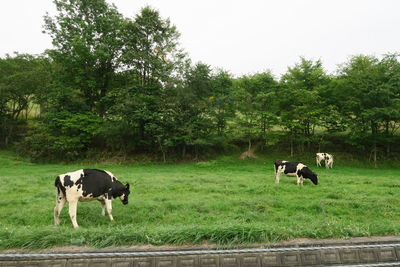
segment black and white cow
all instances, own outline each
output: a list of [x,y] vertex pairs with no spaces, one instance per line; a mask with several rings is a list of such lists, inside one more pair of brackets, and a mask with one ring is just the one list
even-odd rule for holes
[[54,209],[54,221],[55,225],[60,225],[60,214],[66,201],[69,203],[69,214],[74,228],[78,228],[76,212],[77,214],[77,202],[82,201],[99,200],[102,206],[102,215],[105,216],[105,208],[107,210],[110,220],[113,220],[112,211],[112,200],[119,197],[124,205],[128,204],[128,197],[130,193],[129,188],[129,184],[124,185],[119,181],[115,177],[112,173],[104,170],[90,169],[82,169],[76,171],[58,175],[55,181],[55,185],[57,189],[57,194],[56,205]]
[[325,167],[328,168],[332,168],[333,166],[333,156],[331,154],[325,153],[316,153],[316,163],[318,167],[321,167],[321,161],[324,160],[325,162]]
[[318,180],[317,175],[310,170],[307,166],[299,162],[293,162],[277,160],[274,164],[275,170],[275,182],[278,183],[280,182],[280,174],[283,173],[288,176],[293,176],[297,177],[297,185],[303,185],[303,181],[305,178],[309,179],[316,185],[318,184]]

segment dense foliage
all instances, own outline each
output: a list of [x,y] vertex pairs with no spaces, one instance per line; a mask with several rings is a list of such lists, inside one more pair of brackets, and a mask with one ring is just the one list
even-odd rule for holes
[[398,54],[390,54],[379,57],[362,55],[353,56],[339,67],[335,75],[326,74],[321,61],[302,58],[279,79],[267,72],[235,77],[228,72],[202,63],[192,63],[179,44],[179,33],[169,20],[161,17],[158,11],[146,6],[134,18],[126,18],[104,0],[54,0],[57,10],[57,16],[45,16],[44,31],[52,37],[54,48],[39,56],[17,54],[0,59],[0,147],[15,145],[21,151],[35,159],[52,159],[73,160],[96,154],[91,152],[117,152],[122,155],[143,154],[156,155],[165,161],[169,158],[197,159],[205,155],[238,147],[243,150],[264,149],[273,145],[294,154],[299,152],[323,150],[343,150],[367,155],[376,162],[378,158],[396,156],[400,152],[398,131],[400,119],[400,63]]

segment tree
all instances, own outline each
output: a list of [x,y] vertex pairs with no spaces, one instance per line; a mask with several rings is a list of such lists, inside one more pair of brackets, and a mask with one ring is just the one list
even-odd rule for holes
[[233,83],[233,79],[229,73],[221,69],[219,69],[215,74],[211,74],[211,85],[212,91],[211,96],[208,97],[208,103],[209,107],[208,111],[211,117],[214,128],[216,132],[216,135],[222,138],[226,135],[227,125],[227,121],[235,116],[234,95]]
[[212,130],[212,123],[211,118],[209,115],[209,100],[213,93],[211,68],[209,65],[202,63],[198,63],[190,68],[186,71],[183,88],[179,88],[177,101],[178,101],[177,107],[179,112],[177,119],[182,151],[182,156],[185,157],[187,147],[194,147],[195,157],[197,159],[199,155],[199,148],[202,147],[211,146],[212,142],[211,138]]
[[349,139],[350,143],[364,149],[372,147],[371,152],[375,165],[377,160],[378,143],[385,143],[388,145],[396,127],[400,119],[400,98],[399,94],[400,82],[400,64],[398,60],[398,55],[387,55],[381,60],[371,56],[358,55],[360,56],[354,56],[340,69],[339,82],[337,92],[341,99],[338,103],[342,114],[351,122],[350,126],[351,130]]
[[158,150],[162,153],[165,161],[168,148],[174,145],[175,127],[173,123],[173,107],[176,88],[179,82],[180,70],[185,64],[185,55],[179,47],[178,39],[179,33],[169,20],[161,18],[157,11],[145,6],[134,19],[126,19],[124,24],[122,38],[123,44],[120,61],[122,66],[121,71],[117,76],[120,81],[109,94],[111,110],[107,117],[108,122],[116,123],[123,134],[128,134],[133,142],[130,143],[131,148],[153,152]]
[[180,35],[175,26],[167,19],[161,18],[159,12],[149,7],[144,7],[140,12],[133,20],[127,19],[124,27],[123,36],[124,48],[123,46],[121,61],[124,65],[126,69],[130,71],[137,81],[140,86],[146,86],[152,84],[162,84],[168,82],[180,66],[186,55],[179,47],[178,42]]
[[263,146],[267,141],[267,133],[270,128],[276,122],[275,118],[276,111],[274,102],[276,102],[275,95],[278,85],[278,83],[270,72],[264,72],[249,76],[243,76],[235,81],[236,93],[236,101],[238,130],[239,130],[238,136],[245,138],[248,142],[248,153],[252,148],[252,140],[260,140]]
[[119,67],[119,60],[122,45],[121,38],[121,33],[123,26],[123,19],[114,6],[108,5],[105,0],[54,0],[58,12],[54,19],[47,14],[45,17],[45,32],[49,34],[53,40],[54,49],[48,51],[48,53],[57,66],[58,73],[55,77],[62,86],[71,88],[79,93],[90,110],[104,117],[106,106],[101,102],[110,89],[110,84],[115,72]]
[[324,110],[323,103],[319,94],[319,89],[330,81],[325,73],[320,60],[314,61],[301,58],[299,63],[291,68],[289,66],[287,73],[282,76],[281,81],[281,88],[278,93],[277,98],[279,105],[279,110],[280,124],[288,132],[291,146],[291,154],[293,157],[294,149],[294,140],[300,141],[301,149],[304,150],[304,143],[310,145],[315,132],[315,127],[322,124],[320,117]]
[[34,106],[35,102],[38,103],[38,97],[42,91],[46,88],[50,82],[50,74],[46,68],[49,63],[48,59],[42,56],[34,56],[26,54],[17,54],[13,57],[7,55],[4,59],[0,59],[0,143],[4,143],[7,146],[16,134],[15,129],[23,120],[27,120],[29,114]]

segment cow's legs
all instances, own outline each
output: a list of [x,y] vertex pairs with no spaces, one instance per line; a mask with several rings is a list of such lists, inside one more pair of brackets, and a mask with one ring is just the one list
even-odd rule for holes
[[77,219],[77,201],[69,201],[69,215],[74,228],[78,228]]
[[320,161],[321,163],[321,161],[317,156],[316,159],[316,163],[319,168],[321,165]]
[[330,160],[328,163],[328,167],[331,168],[333,168],[333,160]]
[[106,209],[107,207],[107,212],[111,221],[113,221],[114,220],[112,214],[112,201],[110,199],[106,199],[105,201]]
[[297,185],[303,185],[303,177],[301,177],[297,176]]
[[54,223],[55,225],[59,225],[60,223],[60,214],[66,201],[66,199],[60,194],[58,194],[57,197],[56,201],[56,205],[54,209]]
[[99,200],[101,204],[102,208],[102,210],[101,215],[104,216],[105,216],[105,211],[106,207],[105,200]]
[[280,180],[280,173],[278,170],[276,173],[275,179],[275,183],[278,184],[279,184]]

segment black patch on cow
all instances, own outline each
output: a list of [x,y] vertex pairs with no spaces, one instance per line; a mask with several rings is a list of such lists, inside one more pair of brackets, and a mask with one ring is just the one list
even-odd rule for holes
[[67,186],[72,187],[74,185],[73,181],[72,181],[70,176],[69,175],[65,175],[64,178],[64,186]]
[[98,170],[90,169],[84,169],[83,172],[83,176],[82,176],[77,180],[75,184],[82,187],[83,191],[83,196],[85,197],[91,194],[93,198],[94,197],[98,197],[105,194],[111,187],[111,181],[110,177],[106,172]]
[[76,184],[79,188],[82,184],[83,182],[83,179],[84,175],[82,174],[80,178],[75,182],[75,186]]

